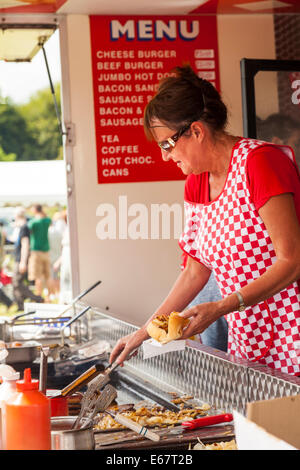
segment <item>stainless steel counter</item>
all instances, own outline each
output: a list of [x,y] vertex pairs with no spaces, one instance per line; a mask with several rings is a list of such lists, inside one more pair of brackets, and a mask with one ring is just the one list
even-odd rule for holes
[[[184,351],[170,352],[144,361],[142,347],[136,356],[126,363],[125,369],[148,381],[162,390],[169,391],[173,390],[180,394],[191,394],[197,399],[209,403],[217,409],[229,412],[234,409],[245,415],[247,402],[300,394],[300,379],[289,375],[278,372],[265,366],[241,359],[235,359],[224,353],[190,340]],[[113,346],[120,337],[131,333],[138,329],[137,327],[113,317],[96,308],[91,308],[90,336],[107,340]],[[80,304],[77,308],[82,308],[85,304]]]

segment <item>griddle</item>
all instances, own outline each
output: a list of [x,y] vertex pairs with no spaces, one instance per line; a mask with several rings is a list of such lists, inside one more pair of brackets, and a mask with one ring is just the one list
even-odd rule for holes
[[[153,428],[161,437],[160,442],[154,442],[144,438],[129,430],[95,431],[96,450],[123,449],[133,450],[146,449],[166,449],[170,448],[183,449],[188,449],[190,445],[194,445],[198,442],[198,438],[204,443],[208,443],[232,440],[234,437],[234,427],[230,424],[221,424],[193,430],[185,430],[179,425],[166,428]],[[149,402],[154,405],[159,405],[168,408],[172,407],[172,395],[151,384],[150,382],[135,375],[127,370],[123,371],[119,369],[111,374],[111,379],[110,383],[117,389],[118,395],[116,401],[118,405],[128,404],[132,403],[137,404],[144,401]],[[216,410],[211,409],[211,413],[216,414]]]

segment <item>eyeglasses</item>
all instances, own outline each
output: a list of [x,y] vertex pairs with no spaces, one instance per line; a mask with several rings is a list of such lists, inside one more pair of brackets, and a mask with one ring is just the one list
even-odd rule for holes
[[166,151],[170,151],[172,147],[173,148],[175,147],[176,143],[179,139],[190,127],[192,123],[189,123],[181,128],[179,131],[172,136],[167,139],[160,142],[158,142],[158,146],[163,150]]

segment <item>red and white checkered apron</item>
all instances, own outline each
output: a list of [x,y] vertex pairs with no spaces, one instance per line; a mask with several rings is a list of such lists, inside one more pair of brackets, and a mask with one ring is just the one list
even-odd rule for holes
[[[207,204],[189,203],[185,202],[185,228],[179,242],[180,247],[193,258],[202,263],[214,272],[223,297],[228,296],[262,275],[276,260],[275,252],[270,238],[264,224],[251,200],[247,180],[246,164],[249,153],[265,143],[257,140],[244,138],[240,140],[234,148],[224,189],[217,199]],[[228,345],[228,352],[233,355],[262,363],[286,373],[296,375],[300,374],[300,293],[298,283],[295,282],[266,301],[246,308],[244,312],[232,312],[226,316],[229,328]],[[279,146],[293,161],[293,155],[289,147]]]

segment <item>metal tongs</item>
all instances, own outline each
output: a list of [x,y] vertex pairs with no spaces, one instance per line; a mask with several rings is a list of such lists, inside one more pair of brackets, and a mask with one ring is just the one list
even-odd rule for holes
[[[67,397],[71,395],[85,386],[92,381],[101,373],[103,373],[103,364],[95,364],[88,369],[61,390],[51,396],[51,398],[57,398],[58,396]],[[101,382],[102,384],[100,388],[109,382],[109,375],[106,381],[103,380],[103,377],[101,377]]]
[[[120,364],[115,361],[114,362],[109,364],[105,369],[104,371],[100,373],[101,375],[101,377],[99,377],[99,387],[100,389],[104,387],[109,381],[111,372],[113,372]],[[137,348],[128,356],[127,360],[131,359],[137,352],[139,348]]]
[[[105,374],[109,374],[119,366],[120,364],[116,362],[116,359],[114,362],[109,364],[106,368],[104,372]],[[131,353],[126,360],[128,360],[135,356],[139,349],[139,347],[135,349],[131,352]]]
[[[110,364],[104,369],[102,364],[96,364],[92,366],[84,372],[78,377],[66,386],[51,397],[51,398],[55,398],[59,396],[63,396],[66,397],[79,390],[96,379],[98,377],[97,385],[98,389],[101,390],[110,380],[110,373],[120,365],[115,362]],[[128,357],[130,358],[136,353],[137,349],[132,352],[132,354]],[[101,374],[101,377],[98,376]]]
[[[112,402],[116,397],[117,393],[113,386],[107,384],[110,379],[110,373],[117,368],[120,364],[115,361],[115,362],[109,364],[101,375],[93,379],[88,388],[82,400],[81,411],[71,429],[81,429],[91,422],[97,413],[103,412],[109,415],[120,424],[153,441],[160,441],[160,436],[156,433],[128,418],[120,413],[116,413],[111,410],[109,412],[107,409]],[[82,425],[80,423],[88,414],[88,421]],[[136,354],[138,347],[131,354],[128,358],[129,359]],[[100,390],[106,385],[102,392]]]
[[91,424],[97,413],[105,413],[109,415],[120,424],[153,441],[159,441],[161,436],[136,422],[119,413],[106,410],[117,396],[117,390],[110,384],[106,385],[102,392],[99,388],[102,384],[101,378],[96,378],[90,384],[86,393],[85,393],[81,403],[81,410],[77,418],[73,424],[72,429],[82,429]]
[[72,426],[72,429],[81,429],[88,426],[93,420],[93,419],[98,412],[104,412],[107,408],[117,396],[117,392],[114,387],[108,384],[101,393],[99,390],[99,380],[96,378],[89,386],[81,402],[81,409],[79,414]]

